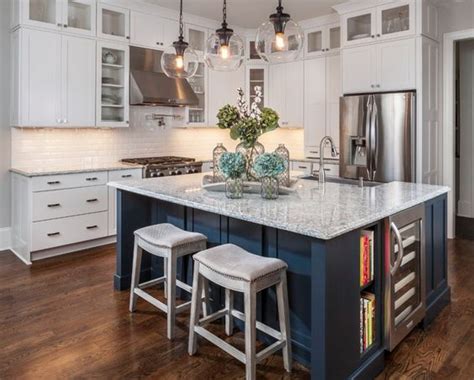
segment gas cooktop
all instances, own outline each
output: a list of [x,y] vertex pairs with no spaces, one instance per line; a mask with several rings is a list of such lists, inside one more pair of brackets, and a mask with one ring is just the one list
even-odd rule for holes
[[158,157],[132,158],[122,160],[122,162],[143,165],[145,166],[145,178],[169,176],[172,175],[177,175],[199,173],[202,171],[202,162],[199,162],[192,158],[173,156],[162,156]]

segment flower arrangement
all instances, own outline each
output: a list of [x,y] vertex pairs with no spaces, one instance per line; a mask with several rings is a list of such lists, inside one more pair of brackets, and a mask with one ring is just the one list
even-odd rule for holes
[[275,178],[282,174],[286,170],[286,166],[285,161],[281,156],[275,153],[264,153],[256,158],[253,168],[254,171],[259,178],[263,178],[267,177],[271,178]]
[[255,91],[256,95],[249,109],[246,101],[244,92],[240,87],[238,90],[238,106],[226,105],[220,109],[217,115],[218,123],[218,127],[222,129],[230,129],[230,135],[233,140],[239,140],[244,144],[245,148],[251,148],[256,144],[259,137],[263,134],[279,128],[279,116],[273,109],[264,107],[260,110],[260,106],[262,99],[262,90],[260,86],[256,86]]
[[219,162],[219,166],[220,170],[224,177],[228,179],[228,178],[233,179],[240,178],[246,169],[246,161],[244,156],[240,153],[224,152],[221,156]]

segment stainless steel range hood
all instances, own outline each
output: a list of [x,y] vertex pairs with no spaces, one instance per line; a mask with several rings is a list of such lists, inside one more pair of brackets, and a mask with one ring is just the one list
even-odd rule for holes
[[162,72],[160,60],[162,52],[149,49],[134,47],[130,47],[130,105],[153,106],[175,106],[198,105],[198,99],[187,80],[183,79],[173,79],[168,77]]

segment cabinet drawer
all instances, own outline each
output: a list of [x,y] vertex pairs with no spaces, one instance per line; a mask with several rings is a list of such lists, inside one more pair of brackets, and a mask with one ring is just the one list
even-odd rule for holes
[[143,176],[143,172],[141,168],[137,168],[133,169],[121,170],[114,171],[110,171],[109,174],[109,180],[110,182],[115,181],[119,181],[133,179],[141,179]]
[[108,210],[108,194],[106,185],[80,188],[39,192],[33,193],[33,202],[32,221],[38,221],[52,219],[104,211]]
[[306,159],[307,158],[315,159],[319,158],[319,147],[309,146],[305,146],[304,150]]
[[36,192],[39,191],[56,190],[70,188],[90,186],[103,185],[107,184],[107,172],[91,172],[87,173],[80,173],[57,175],[33,177],[32,182],[32,191]]
[[324,167],[327,175],[334,176],[339,176],[339,165],[335,164],[329,164],[325,163]]
[[108,212],[97,213],[77,216],[33,223],[32,232],[32,251],[42,250],[81,242],[101,238],[107,236],[107,224]]
[[295,171],[303,172],[308,175],[311,173],[311,169],[312,165],[310,162],[297,161],[293,161],[291,165],[292,170]]

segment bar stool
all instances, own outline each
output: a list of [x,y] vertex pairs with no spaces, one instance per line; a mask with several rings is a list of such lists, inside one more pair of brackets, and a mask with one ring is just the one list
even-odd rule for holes
[[[287,372],[291,372],[291,346],[286,275],[287,264],[280,259],[263,257],[252,254],[233,244],[225,244],[200,252],[193,256],[194,266],[192,301],[188,353],[193,356],[197,350],[197,334],[203,337],[246,365],[246,380],[253,380],[256,376],[256,364],[281,348],[283,352],[284,366]],[[280,332],[256,320],[256,297],[258,292],[276,284]],[[225,308],[201,319],[199,317],[200,309],[199,294],[203,285],[207,279],[225,288]],[[204,328],[205,325],[225,316],[225,331],[228,336],[232,335],[233,329],[233,317],[245,321],[245,354]],[[276,342],[256,354],[256,328],[276,339]],[[233,291],[244,292],[245,314],[233,309]]]
[[[192,294],[192,287],[176,278],[177,258],[198,252],[206,248],[207,244],[207,238],[203,234],[185,231],[178,228],[171,224],[165,223],[144,227],[134,232],[135,238],[134,244],[133,263],[129,311],[135,312],[137,299],[139,296],[167,314],[167,335],[168,339],[173,339],[175,335],[175,320],[176,314],[188,309],[191,305],[191,301],[186,302],[176,306],[176,286]],[[143,250],[153,255],[164,259],[164,276],[144,283],[139,282]],[[167,303],[166,305],[143,290],[145,289],[164,282],[165,292],[165,298],[167,298]],[[207,286],[203,286],[204,298],[203,302],[207,302]],[[203,311],[206,316],[206,306],[204,304]]]

